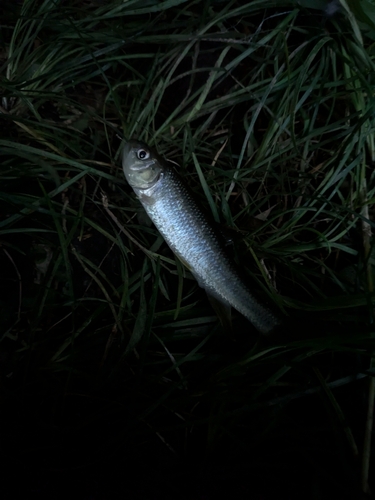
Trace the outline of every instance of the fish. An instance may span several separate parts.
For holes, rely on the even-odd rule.
[[[235,264],[228,255],[221,237],[181,177],[171,164],[145,143],[135,140],[130,140],[123,145],[122,164],[125,177],[150,218],[172,251],[190,271],[200,286],[212,297],[226,307],[231,306],[249,320],[260,333],[269,335],[280,323],[280,318],[266,306],[258,301],[242,278]]]

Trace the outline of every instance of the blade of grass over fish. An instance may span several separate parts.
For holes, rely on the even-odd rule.
[[[205,178],[203,174],[195,153],[192,153],[193,162],[198,174],[200,182],[206,197],[212,213],[213,217],[216,222],[219,222],[219,217],[216,205],[213,199]]]
[[[159,258],[164,261],[168,263],[174,263],[171,259],[159,255],[154,252],[149,250],[139,243],[137,239],[136,239],[120,224],[118,220],[108,208],[108,200],[107,198],[103,193],[102,198],[104,207],[107,212],[122,232],[127,236],[127,238],[140,248],[149,258]],[[89,224],[93,225],[92,223]]]

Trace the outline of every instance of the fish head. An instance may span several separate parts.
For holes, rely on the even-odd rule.
[[[155,186],[162,176],[163,172],[162,165],[158,156],[153,150],[144,143],[139,141],[131,140],[126,143],[123,150],[122,165],[125,176],[130,186],[138,191],[141,190],[147,190]]]

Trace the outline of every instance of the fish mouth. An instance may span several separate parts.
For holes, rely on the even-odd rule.
[[[139,172],[145,170],[146,170],[156,163],[155,162],[154,160],[150,160],[149,162],[141,164],[141,165],[134,164],[129,167],[129,169],[135,172]]]

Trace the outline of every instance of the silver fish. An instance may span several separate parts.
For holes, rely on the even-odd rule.
[[[262,333],[266,334],[272,331],[279,323],[279,319],[266,307],[258,302],[241,279],[235,265],[228,257],[219,237],[189,191],[173,168],[151,148],[141,142],[130,140],[125,146],[123,152],[123,168],[125,176],[151,219],[173,252],[188,268],[201,286],[212,296],[227,306],[232,306],[243,315]]]

